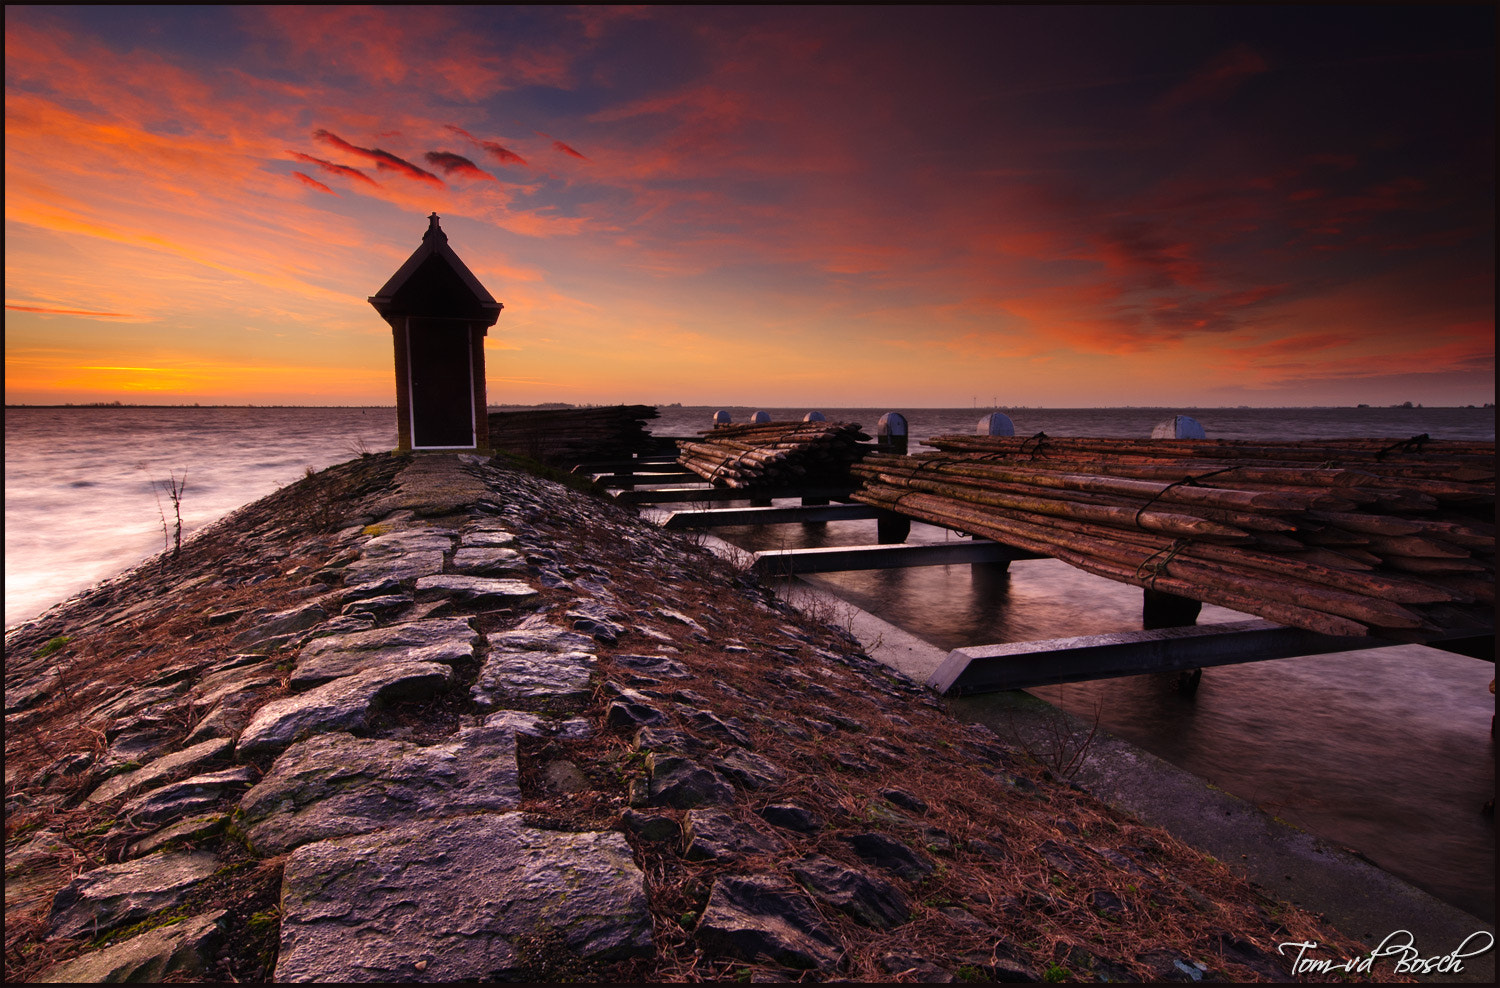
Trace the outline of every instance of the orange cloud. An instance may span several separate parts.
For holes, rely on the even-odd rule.
[[[198,396],[221,396],[227,400],[262,401],[273,395],[309,401],[368,400],[382,395],[389,386],[390,369],[372,358],[367,365],[322,361],[286,363],[269,360],[235,360],[194,351],[163,350],[139,354],[112,347],[87,353],[57,348],[7,349],[7,399],[24,394],[27,401],[71,401],[91,395],[150,396],[152,400],[192,399]]]
[[[5,309],[13,311],[35,313],[46,315],[56,315],[79,316],[97,319],[116,319],[134,321],[141,319],[138,315],[127,313],[104,312],[82,309],[65,308],[52,306],[33,305],[5,302]]]
[[[251,267],[220,260],[205,252],[202,244],[176,241],[146,228],[106,225],[72,213],[65,208],[49,207],[39,203],[22,205],[12,203],[8,212],[8,219],[63,233],[73,233],[135,247],[142,247],[183,258],[196,264],[264,287],[305,297],[335,300],[342,305],[347,304],[352,296],[346,292],[336,292],[283,271]]]

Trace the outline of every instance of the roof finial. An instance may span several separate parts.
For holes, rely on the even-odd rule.
[[[429,215],[429,227],[423,237],[424,241],[431,239],[437,239],[441,242],[447,242],[446,234],[442,231],[439,225],[439,216],[434,212]]]

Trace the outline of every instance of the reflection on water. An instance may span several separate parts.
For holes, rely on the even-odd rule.
[[[1101,727],[1261,807],[1272,815],[1365,854],[1379,866],[1488,922],[1494,922],[1495,827],[1478,810],[1494,794],[1495,752],[1491,729],[1495,701],[1487,689],[1495,670],[1491,663],[1417,645],[1209,668],[1195,697],[1182,696],[1175,674],[1147,675],[1031,689],[1031,693],[1088,720],[1099,710]],[[814,575],[809,581],[944,649],[1140,629],[1141,591],[1084,573],[1055,560],[1017,561],[999,578],[958,565]],[[722,528],[715,533],[748,550],[874,543],[874,521]],[[932,542],[959,537],[943,530],[914,522],[909,542]],[[1245,620],[1247,615],[1205,604],[1199,624]]]

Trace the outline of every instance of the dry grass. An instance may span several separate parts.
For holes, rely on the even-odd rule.
[[[603,524],[559,511],[536,519],[526,538],[556,550],[564,562],[603,579],[630,615],[620,644],[598,649],[601,685],[577,713],[602,726],[610,694],[602,680],[625,684],[635,672],[612,659],[615,654],[656,651],[644,628],[671,635],[678,650],[664,652],[693,672],[693,679],[661,681],[656,702],[680,731],[696,730],[674,701],[739,719],[754,752],[787,771],[777,787],[746,793],[726,812],[787,842],[785,851],[730,861],[687,862],[675,843],[628,836],[645,878],[655,931],[655,955],[606,968],[574,967],[544,939],[526,946],[539,976],[644,981],[742,980],[796,976],[767,965],[704,954],[693,933],[718,874],[790,875],[790,862],[814,852],[862,867],[842,837],[876,830],[903,842],[936,865],[922,881],[891,879],[912,905],[912,920],[889,933],[872,929],[825,905],[816,907],[844,954],[839,977],[861,981],[921,981],[920,971],[886,963],[887,953],[919,958],[969,977],[982,977],[1008,958],[1053,977],[1154,977],[1150,953],[1169,949],[1209,966],[1226,980],[1267,980],[1234,945],[1273,955],[1279,942],[1309,939],[1352,957],[1364,949],[1301,910],[1269,901],[1221,864],[1066,785],[1067,762],[1052,766],[948,715],[942,704],[868,662],[846,632],[781,609],[753,579],[680,538],[672,541],[673,575],[647,552],[620,543],[617,526],[640,524],[622,511]],[[337,558],[324,501],[348,505],[389,490],[400,460],[377,455],[360,459],[280,492],[184,544],[181,559],[100,588],[7,639],[7,667],[56,665],[63,673],[57,687],[32,709],[7,718],[6,849],[13,850],[44,829],[59,832],[55,851],[25,876],[6,875],[6,980],[23,981],[85,945],[43,940],[51,896],[79,870],[119,858],[124,843],[109,831],[113,809],[80,802],[102,777],[94,770],[37,782],[37,773],[69,752],[104,752],[108,725],[85,714],[127,687],[213,670],[243,624],[207,620],[221,612],[284,609],[304,600],[311,575]],[[645,773],[632,731],[601,727],[586,741],[517,739],[523,814],[535,825],[582,830],[620,828],[632,783]],[[230,908],[230,948],[213,979],[268,980],[275,959],[274,914],[282,860],[253,861],[231,840],[215,847],[233,868],[194,898],[194,908]],[[439,698],[389,709],[374,728],[424,742],[446,737],[473,711],[462,683]],[[818,812],[825,826],[810,836],[778,830],[757,815],[771,802],[793,802]],[[578,766],[589,784],[566,792],[546,781],[545,766],[563,760]],[[268,563],[246,547],[267,533],[299,554]],[[547,590],[538,601],[563,626],[572,594]],[[489,611],[475,621],[482,634],[508,629],[516,615]],[[880,794],[895,787],[926,804],[923,812],[897,807]],[[172,741],[186,736],[200,712],[183,708],[172,726]],[[706,642],[660,612],[670,607],[707,629]],[[141,608],[111,626],[84,620]],[[64,635],[70,640],[36,663],[31,657]],[[943,909],[962,908],[980,925],[964,925]],[[827,734],[809,725],[816,720],[841,725]],[[649,809],[682,822],[685,812]],[[271,576],[252,584],[222,578]],[[262,703],[285,689],[267,687]]]
[[[670,701],[675,691],[691,690],[691,705],[740,718],[756,752],[790,772],[784,785],[754,793],[728,810],[742,822],[786,840],[788,851],[728,861],[687,862],[672,843],[630,837],[648,884],[658,949],[652,965],[630,964],[618,976],[658,981],[731,980],[788,973],[734,959],[706,960],[692,934],[717,874],[778,874],[791,881],[790,861],[814,852],[865,868],[840,838],[874,829],[924,853],[937,869],[918,882],[891,879],[912,904],[913,920],[888,933],[875,930],[822,903],[817,907],[844,951],[843,976],[860,981],[920,980],[881,962],[887,953],[919,957],[979,979],[1009,956],[1050,977],[1158,977],[1152,954],[1171,949],[1233,980],[1265,980],[1277,970],[1256,966],[1282,942],[1311,938],[1336,954],[1359,956],[1366,949],[1304,911],[1269,900],[1221,863],[1111,808],[1065,782],[1087,752],[1087,740],[1048,754],[1008,748],[998,738],[955,720],[941,704],[853,658],[850,666],[826,657],[858,651],[845,631],[767,608],[769,597],[750,588],[743,572],[703,553],[691,564],[693,579],[660,583],[626,559],[613,569],[611,587],[640,614],[666,602],[708,628],[715,641],[668,653],[696,673],[692,680],[665,680],[658,688],[672,727],[692,734],[693,727]],[[757,811],[773,801],[813,807],[826,822],[814,836],[778,830],[758,818]],[[826,718],[830,708],[859,727],[797,738],[776,728]],[[895,786],[928,805],[923,813],[900,810],[879,794]],[[606,677],[625,683],[633,670],[611,666],[607,649],[600,654]],[[968,929],[940,910],[958,906],[979,922]],[[786,654],[788,626],[814,640]],[[618,746],[630,746],[634,731],[615,731]],[[637,637],[614,651],[648,650]],[[721,646],[733,639],[750,651],[726,653]],[[684,819],[685,811],[654,808],[648,811]],[[588,713],[602,721],[602,695]]]

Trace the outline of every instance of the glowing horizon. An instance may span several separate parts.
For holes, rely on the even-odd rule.
[[[365,301],[418,245],[429,211],[439,213],[452,246],[505,309],[486,341],[490,403],[964,407],[974,394],[1008,407],[1479,404],[1494,402],[1494,11],[1489,8],[502,8],[360,7],[130,8],[6,8],[6,403],[390,405],[394,400],[390,331]]]

